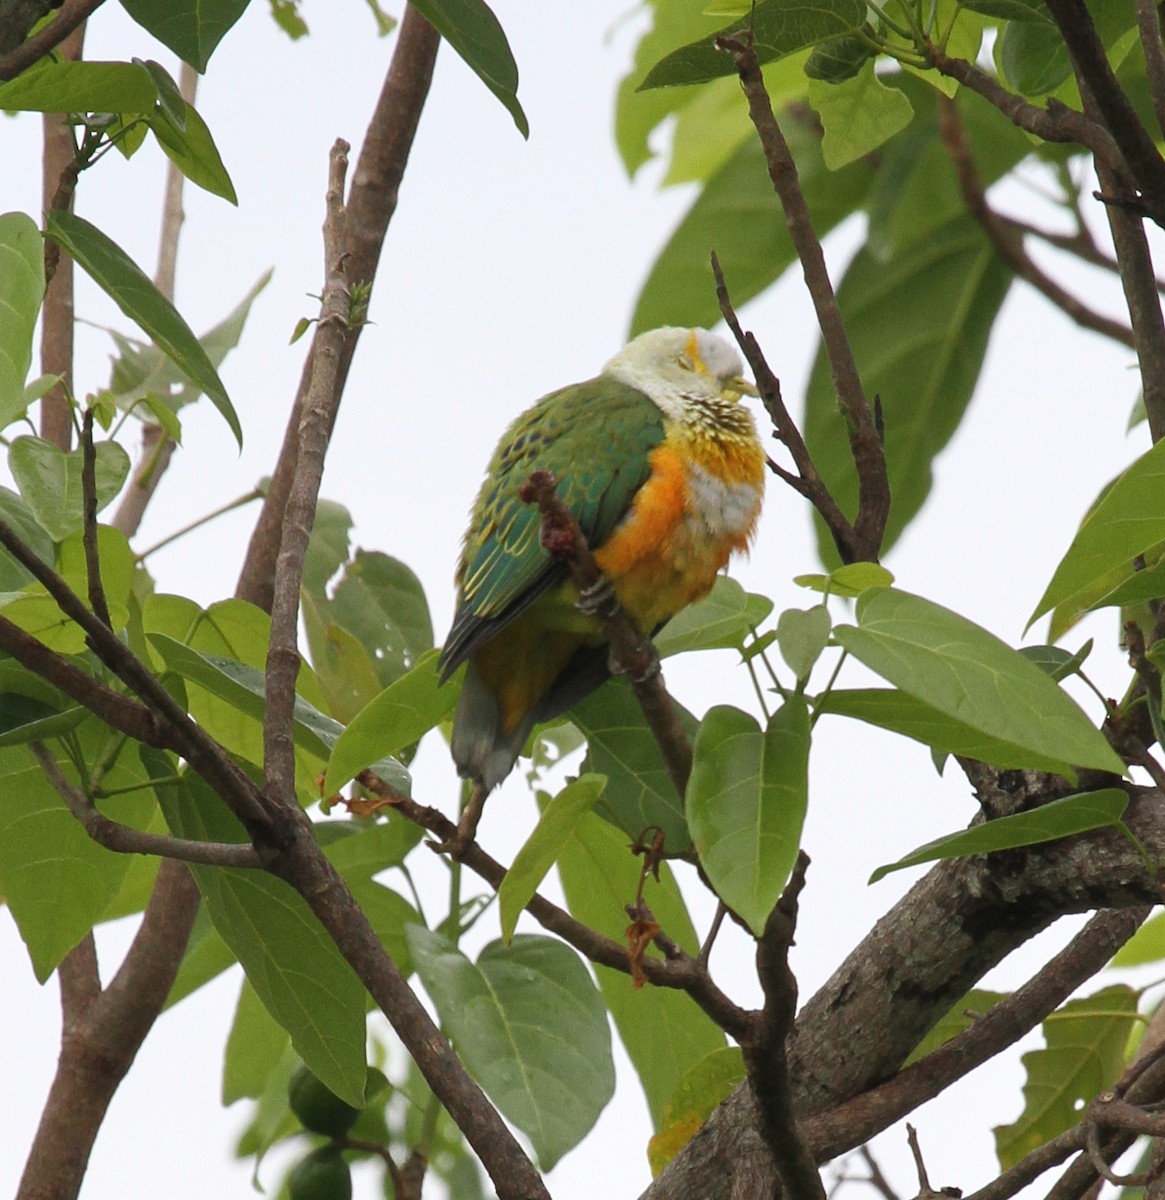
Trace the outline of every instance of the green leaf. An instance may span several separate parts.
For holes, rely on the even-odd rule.
[[[878,261],[865,249],[853,260],[838,290],[838,300],[867,397],[880,396],[885,417],[885,447],[892,502],[883,550],[888,549],[922,505],[931,487],[931,462],[957,429],[977,381],[990,332],[1012,278],[977,223],[963,216],[886,261]],[[804,433],[808,447],[826,485],[845,511],[856,511],[857,483],[843,416],[840,412],[827,358],[819,347],[809,383]],[[823,525],[818,521],[818,549],[824,563],[836,564],[837,552]]]
[[[973,758],[1006,769],[1028,768],[1061,772],[1064,763],[1007,740],[987,734],[902,691],[873,688],[869,689],[835,690],[822,697],[818,709],[820,713],[847,716],[914,739],[927,745],[944,755],[951,754]]]
[[[1150,551],[1165,539],[1165,508],[1160,501],[1165,489],[1165,444],[1159,442],[1136,460],[1117,478],[1085,517],[1028,622],[1028,627],[1044,613],[1061,606],[1073,608],[1077,600],[1085,601],[1090,608],[1096,606],[1096,599],[1089,594],[1092,585],[1109,577],[1129,579],[1135,574],[1134,559]],[[1110,582],[1105,592],[1113,590]]]
[[[688,1067],[726,1044],[723,1032],[684,995],[671,989],[648,987],[634,990],[627,974],[597,965],[595,971],[603,996],[643,1088],[655,1128],[661,1128],[665,1107]],[[635,900],[642,862],[628,853],[625,835],[592,813],[584,817],[558,858],[558,870],[570,913],[586,925],[621,943],[628,920],[623,906]],[[648,881],[645,898],[659,925],[689,954],[697,954],[700,945],[670,867],[662,863],[658,882]]]
[[[9,446],[8,459],[9,468],[25,502],[37,521],[55,542],[81,530],[83,523],[82,471],[83,455],[80,449],[65,453],[52,443],[35,436],[17,437]],[[108,506],[120,491],[128,475],[131,463],[127,452],[115,441],[103,441],[95,444],[95,477],[98,513]]]
[[[818,44],[812,51],[803,69],[810,80],[818,80],[831,85],[838,85],[856,76],[866,63],[877,57],[877,51],[872,42],[874,32],[868,21],[860,31]]]
[[[1115,1081],[1125,1067],[1127,1043],[1137,1021],[1139,993],[1121,984],[1107,988],[1089,997],[1069,1001],[1042,1023],[1047,1048],[1024,1053],[1022,1060],[1027,1071],[1024,1112],[1015,1123],[995,1128],[996,1150],[1002,1168],[1008,1169],[1028,1153],[1079,1122],[1081,1110],[1096,1096]]]
[[[664,1109],[660,1130],[649,1141],[648,1154],[653,1176],[657,1177],[719,1105],[745,1077],[742,1053],[738,1047],[724,1047],[713,1051],[690,1066],[682,1077]]]
[[[365,1044],[365,992],[361,983],[303,899],[289,885],[264,871],[192,865],[191,869],[219,933],[237,957],[265,1007],[291,1036],[293,1047],[315,1075],[347,1103],[362,1106],[366,1077]],[[182,785],[157,783],[156,790],[168,823],[176,836],[209,841],[239,842],[246,839],[242,828],[220,799],[197,777],[189,774]],[[154,753],[143,749],[147,762]]]
[[[748,15],[712,34],[672,52],[654,66],[640,85],[641,90],[700,82],[737,73],[733,56],[716,49],[716,38],[737,36],[750,30],[752,43],[759,63],[769,62],[804,48],[856,30],[866,21],[866,6],[858,0],[827,0],[823,3],[811,3],[806,0],[759,0]]]
[[[117,304],[125,315],[136,322],[167,356],[201,388],[224,417],[241,447],[242,437],[237,415],[209,357],[180,314],[122,249],[93,225],[71,213],[53,209],[46,218],[46,234],[73,258]]]
[[[655,647],[661,658],[694,650],[729,648],[743,649],[746,641],[753,630],[763,622],[772,610],[774,604],[766,596],[746,592],[739,583],[725,576],[718,576],[711,592],[703,599],[687,607],[670,620],[654,638]]]
[[[244,977],[224,1052],[222,1084],[222,1103],[226,1107],[243,1098],[256,1099],[261,1096],[272,1073],[291,1046],[290,1035],[271,1015],[248,980]]]
[[[631,324],[631,336],[665,324],[712,326],[721,319],[710,264],[710,252],[716,251],[734,302],[738,306],[768,287],[796,260],[795,251],[767,172],[762,146],[751,137],[712,176],[656,260],[638,298]],[[866,162],[855,163],[835,173],[826,168],[818,133],[798,122],[788,122],[785,131],[817,232],[822,237],[862,204],[874,173]]]
[[[485,946],[474,965],[448,940],[416,924],[407,931],[417,970],[464,1063],[505,1117],[528,1136],[545,1171],[585,1136],[614,1092],[615,1080],[606,1010],[589,974],[574,951],[562,943],[543,936],[519,935],[508,949],[496,941]]]
[[[450,716],[456,704],[459,689],[439,684],[438,652],[434,650],[422,656],[411,670],[383,691],[354,718],[336,741],[329,760],[324,787],[325,793],[331,795],[366,768],[391,755],[396,755]]]
[[[971,10],[1006,21],[1026,21],[1055,25],[1043,0],[960,0],[962,6]]]
[[[799,681],[806,680],[828,642],[832,626],[831,618],[827,607],[823,603],[807,610],[788,609],[781,613],[777,626],[777,642],[782,656]]]
[[[1090,638],[1074,653],[1055,646],[1048,645],[1026,646],[1020,648],[1020,653],[1038,666],[1057,682],[1076,674],[1083,663],[1088,657],[1093,647],[1093,639]]]
[[[951,1009],[926,1035],[911,1053],[903,1065],[908,1066],[919,1061],[972,1026],[978,1018],[988,1013],[996,1004],[1005,999],[1007,994],[980,989],[972,989],[958,1000]]]
[[[305,559],[303,575],[303,589],[321,601],[327,601],[327,585],[348,562],[351,534],[354,523],[350,512],[344,505],[322,498],[318,503]]]
[[[865,592],[856,603],[857,626],[835,627],[834,639],[875,672],[900,689],[974,729],[1060,763],[1059,772],[1074,781],[1076,766],[1123,773],[1124,765],[1081,709],[1039,668],[983,628],[952,612],[920,597],[892,589],[875,589]]]
[[[433,630],[426,597],[419,579],[409,567],[391,556],[375,551],[357,550],[336,587],[330,607],[321,607],[321,614],[345,628],[358,639],[372,657],[382,687],[387,687],[413,667],[422,655],[434,646]]]
[[[144,64],[54,61],[50,58],[44,58],[14,79],[0,85],[0,109],[14,111],[144,114],[153,111],[158,97],[157,87]]]
[[[192,183],[237,205],[235,189],[208,128],[194,107],[184,102],[184,121],[180,124],[166,111],[156,110],[149,119],[149,125],[166,155]]]
[[[121,0],[122,6],[134,20],[196,70],[203,73],[217,45],[246,9],[248,0]]]
[[[54,563],[54,547],[51,539],[20,496],[6,487],[0,487],[0,517],[33,552],[47,564]],[[0,548],[0,593],[18,591],[33,580],[32,574],[5,549]]]
[[[91,840],[63,803],[28,747],[16,746],[0,750],[0,890],[27,947],[37,979],[43,983],[77,942],[101,919],[118,892],[130,865],[130,856],[110,852]],[[144,789],[101,800],[100,810],[115,821],[144,829],[156,807],[144,772],[133,754],[122,754],[105,774],[104,786],[111,789],[142,784]],[[106,728],[94,719],[75,731],[85,758],[95,761]],[[59,765],[70,783],[80,782],[72,763],[59,754]]]
[[[822,149],[825,162],[829,170],[837,170],[876,150],[910,123],[913,117],[912,104],[901,89],[886,86],[875,73],[873,61],[868,61],[849,79],[833,83],[811,78],[809,86],[810,103],[820,116],[824,129]]]
[[[44,292],[43,246],[35,223],[24,214],[13,212],[0,215],[0,429],[6,428],[27,406],[24,384],[31,365],[33,335]]]
[[[615,679],[574,706],[570,714],[571,720],[585,735],[589,746],[583,770],[607,776],[608,786],[599,804],[599,813],[620,827],[634,841],[647,827],[656,826],[663,832],[667,857],[686,856],[693,848],[681,802],[667,769],[658,745],[626,680]],[[677,703],[681,724],[689,739],[695,736],[697,721]]]
[[[861,562],[841,566],[826,574],[812,574],[795,576],[793,583],[821,593],[848,598],[856,597],[869,588],[891,586],[895,580],[893,574],[881,565],[875,563]]]
[[[894,863],[878,867],[868,881],[873,884],[891,872],[923,863],[1039,844],[1100,828],[1117,827],[1130,799],[1126,793],[1116,787],[1064,797],[1033,810],[995,819],[926,843]]]
[[[792,697],[770,719],[763,733],[752,716],[729,706],[714,706],[703,719],[693,749],[693,765],[686,796],[686,810],[697,852],[718,896],[760,936],[794,866],[807,804],[810,731],[808,712],[802,697]]]
[[[1058,29],[1054,24],[1024,21],[1011,21],[1004,28],[997,47],[997,60],[1006,81],[1022,95],[1030,97],[1041,96],[1053,91],[1071,75],[1072,69],[1066,46]]]
[[[517,96],[518,70],[503,29],[489,6],[482,0],[415,0],[415,7],[463,59],[510,113],[517,128],[524,138],[529,137],[529,125]]]
[[[382,691],[375,668],[365,647],[360,640],[340,625],[322,621],[314,594],[305,592],[302,599],[302,614],[313,666],[326,698],[329,712],[341,722],[349,722]]]
[[[171,1007],[222,973],[237,962],[236,957],[215,928],[209,916],[205,905],[200,905],[182,963],[166,1002],[166,1008]]]
[[[584,774],[566,785],[543,810],[537,826],[518,852],[498,889],[499,911],[503,943],[509,945],[513,937],[518,917],[529,902],[581,819],[594,808],[608,782],[603,775]]]

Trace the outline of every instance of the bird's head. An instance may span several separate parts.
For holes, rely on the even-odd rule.
[[[757,396],[756,388],[742,376],[742,364],[736,349],[721,337],[700,328],[663,327],[640,334],[606,364],[602,373],[643,392],[651,398],[668,419],[687,423],[705,416],[709,408],[722,411],[725,404],[735,405],[742,395]]]

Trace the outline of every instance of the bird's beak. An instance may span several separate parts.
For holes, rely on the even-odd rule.
[[[741,376],[736,376],[725,380],[721,387],[721,395],[726,399],[732,401],[738,401],[743,394],[753,397],[759,397],[759,392],[755,385]]]

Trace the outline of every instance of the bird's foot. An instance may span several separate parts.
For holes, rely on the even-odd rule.
[[[641,650],[637,648],[630,661],[618,657],[612,648],[608,656],[608,668],[613,677],[624,673],[633,684],[641,684],[661,674],[661,662],[653,642],[646,641]]]
[[[618,602],[613,585],[606,575],[601,575],[593,584],[580,590],[576,607],[587,616],[612,616],[618,607]]]
[[[455,861],[460,861],[466,850],[475,840],[476,830],[481,817],[486,792],[479,782],[474,787],[469,800],[466,804],[454,833],[439,841],[431,840],[427,843],[436,853],[445,854]]]

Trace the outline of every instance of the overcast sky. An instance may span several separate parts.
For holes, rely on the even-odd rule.
[[[322,491],[352,510],[357,544],[399,556],[421,575],[440,639],[453,612],[452,571],[466,514],[494,441],[515,413],[552,388],[593,375],[624,342],[636,291],[691,193],[658,191],[654,165],[629,182],[611,140],[614,87],[627,67],[641,21],[620,22],[626,3],[496,3],[518,63],[531,140],[445,46],[385,249],[373,306],[349,383]],[[176,303],[197,331],[220,319],[270,265],[276,271],[223,375],[245,429],[243,454],[213,409],[185,414],[185,441],[140,532],[139,548],[251,488],[272,467],[305,347],[287,345],[297,319],[311,314],[322,276],[320,234],[328,146],[341,135],[358,147],[395,41],[379,41],[362,3],[305,4],[312,37],[292,45],[256,2],[218,50],[196,100],[238,189],[239,208],[188,187]],[[1076,329],[1018,284],[1008,299],[972,409],[952,448],[939,460],[930,504],[887,561],[903,586],[954,608],[1015,644],[1087,501],[1148,442],[1124,431],[1137,386],[1130,353]],[[915,876],[907,872],[867,888],[871,869],[970,819],[975,804],[957,771],[938,779],[925,748],[838,723],[821,723],[814,745],[807,847],[813,859],[793,963],[806,998]],[[151,1194],[178,1200],[250,1195],[250,1168],[229,1153],[245,1116],[219,1106],[221,1052],[239,984],[236,968],[161,1019],[114,1103],[95,1150],[84,1195],[92,1200]],[[0,1059],[9,1083],[0,1093],[0,1193],[13,1191],[55,1063],[59,1022],[55,979],[38,988],[12,920],[0,914]],[[989,1126],[1019,1114],[1021,1072],[1015,1057],[986,1069],[916,1117],[934,1186],[979,1186],[994,1168]],[[558,1200],[636,1195],[647,1182],[648,1114],[632,1072],[620,1058],[620,1092],[592,1135],[548,1179]],[[128,164],[114,154],[81,181],[76,210],[103,228],[152,274],[164,159],[151,144]],[[733,573],[786,608],[813,602],[790,578],[816,568],[804,503],[774,482],[752,558]],[[253,513],[245,509],[150,559],[159,588],[209,602],[232,593]],[[809,302],[796,272],[745,310],[796,412],[814,346]],[[0,210],[39,211],[39,117],[1,121]],[[727,653],[668,663],[668,684],[697,712],[716,702],[755,707],[747,675]],[[178,73],[172,57],[110,4],[94,18],[87,58],[157,58]],[[534,823],[522,782],[514,778],[488,805],[481,835],[490,851],[510,855]],[[452,812],[457,798],[443,743],[432,737],[417,758],[415,794]],[[712,962],[725,987],[744,1003],[757,999],[748,946],[729,935]],[[80,394],[107,381],[109,339],[94,330],[81,335],[76,384]],[[880,1138],[879,1151],[905,1195],[915,1191],[901,1127]],[[126,322],[82,280],[77,313],[102,325]],[[1077,275],[1093,300],[1119,315],[1119,292],[1108,280]],[[1124,689],[1116,652],[1096,653],[1098,682],[1110,692]],[[828,243],[837,274],[861,236],[853,222]],[[1047,945],[1042,943],[988,982],[1015,985]],[[132,929],[103,930],[100,943],[107,973]],[[1106,613],[1087,626],[1100,643],[1113,644],[1116,618]],[[697,890],[692,908],[706,922],[708,905]],[[1030,194],[1014,188],[1003,201],[1027,204]],[[482,938],[497,934],[492,914],[483,920]]]

